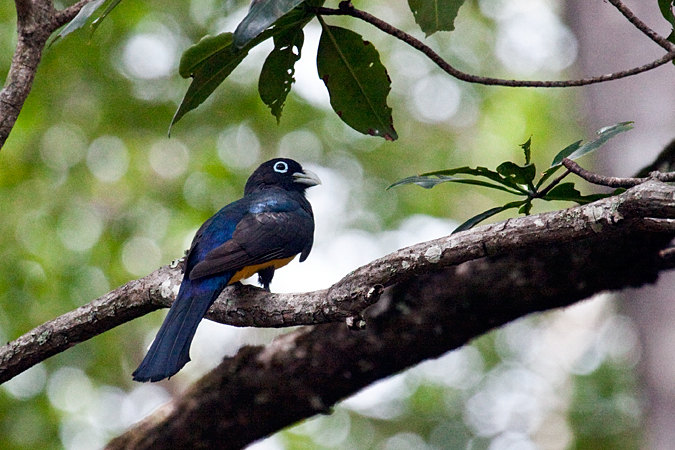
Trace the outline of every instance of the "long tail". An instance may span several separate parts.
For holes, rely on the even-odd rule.
[[[171,307],[146,356],[133,374],[133,379],[137,381],[158,381],[174,375],[190,360],[189,351],[191,343],[197,328],[201,320],[227,283],[227,280],[215,278],[193,281],[186,278],[183,282],[178,295]]]

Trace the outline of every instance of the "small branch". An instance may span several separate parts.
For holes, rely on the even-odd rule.
[[[60,27],[74,18],[84,5],[92,0],[83,0],[61,11],[55,11],[51,0],[15,0],[17,12],[17,26],[18,42],[4,86],[0,92],[0,149],[3,147],[13,128],[24,103],[32,88],[34,77],[47,41],[51,34]]]
[[[393,36],[423,53],[449,75],[466,82],[486,85],[512,87],[526,87],[549,88],[576,87],[590,85],[624,78],[648,71],[665,64],[675,59],[675,47],[661,58],[639,67],[600,76],[584,79],[561,81],[544,81],[510,80],[472,75],[461,71],[452,66],[433,50],[423,43],[409,34],[366,12],[356,9],[347,1],[342,1],[338,9],[320,7],[314,9],[317,15],[347,15],[360,19]]]
[[[662,173],[658,172],[652,172],[649,177],[639,178],[624,178],[604,176],[596,174],[585,169],[580,166],[575,162],[565,157],[561,163],[571,172],[574,173],[588,182],[599,185],[615,188],[627,188],[636,186],[650,180],[657,180],[663,182],[670,182],[675,181],[675,172]]]
[[[557,177],[548,184],[545,188],[538,192],[535,198],[542,198],[552,189],[557,185],[566,177],[572,172],[568,169],[562,174]]]
[[[629,21],[632,24],[639,30],[664,49],[669,52],[675,51],[675,45],[657,33],[642,21],[625,5],[619,0],[606,0],[618,9]]]

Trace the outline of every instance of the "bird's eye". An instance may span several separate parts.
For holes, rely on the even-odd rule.
[[[286,162],[280,161],[276,163],[275,163],[273,167],[274,171],[280,173],[286,173],[288,170],[288,166]]]

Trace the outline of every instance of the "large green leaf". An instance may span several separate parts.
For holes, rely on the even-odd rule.
[[[454,21],[460,8],[465,0],[408,0],[409,6],[414,15],[416,22],[425,33],[427,37],[437,31],[450,31],[454,30]]]
[[[258,90],[262,101],[270,108],[272,113],[277,119],[278,124],[285,101],[294,81],[294,65],[300,57],[304,39],[302,28],[292,28],[274,38],[275,46],[263,65],[259,80]]]
[[[580,146],[576,143],[569,146],[558,153],[551,164],[552,167],[562,164],[563,158],[568,158],[573,160],[578,158],[597,149],[609,140],[618,134],[629,130],[633,128],[633,122],[629,121],[620,123],[600,129],[597,133],[598,137],[594,140]]]
[[[319,44],[317,59],[317,67],[319,76],[324,82],[329,92],[331,105],[340,118],[348,125],[361,133],[383,137],[388,140],[397,140],[397,134],[394,130],[391,109],[387,104],[387,96],[390,90],[390,80],[385,67],[381,64],[378,52],[370,42],[364,41],[360,35],[347,29],[327,25],[321,20],[323,30]]]
[[[214,36],[206,35],[196,44],[188,48],[182,55],[179,66],[179,73],[182,78],[187,78],[195,74],[200,67],[209,59],[232,44],[233,37],[232,33],[227,32]]]
[[[242,48],[280,18],[302,3],[303,0],[253,0],[247,15],[237,27],[235,31],[233,40],[235,48],[240,49]]]
[[[194,109],[206,100],[213,92],[241,62],[249,52],[249,46],[241,50],[234,49],[232,43],[225,47],[197,65],[196,71],[192,74],[193,80],[172,120],[171,127],[188,112]],[[186,63],[186,67],[190,65]]]

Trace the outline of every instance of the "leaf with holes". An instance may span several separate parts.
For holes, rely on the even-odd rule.
[[[394,140],[398,137],[393,125],[391,109],[387,104],[387,97],[390,90],[390,80],[385,67],[381,64],[378,52],[370,42],[364,41],[360,35],[347,29],[327,25],[321,20],[323,31],[320,39],[317,60],[318,75],[324,82],[329,92],[331,105],[340,118],[348,125],[361,133],[383,137],[388,140]]]
[[[464,4],[464,0],[408,0],[409,6],[415,18],[415,20],[427,37],[437,31],[450,31],[454,30],[454,21],[457,16],[459,8]]]
[[[272,113],[277,119],[277,124],[279,122],[284,104],[294,82],[294,64],[299,60],[304,40],[304,35],[301,28],[292,28],[274,38],[275,46],[263,65],[259,80],[258,90],[262,101],[270,108]]]

